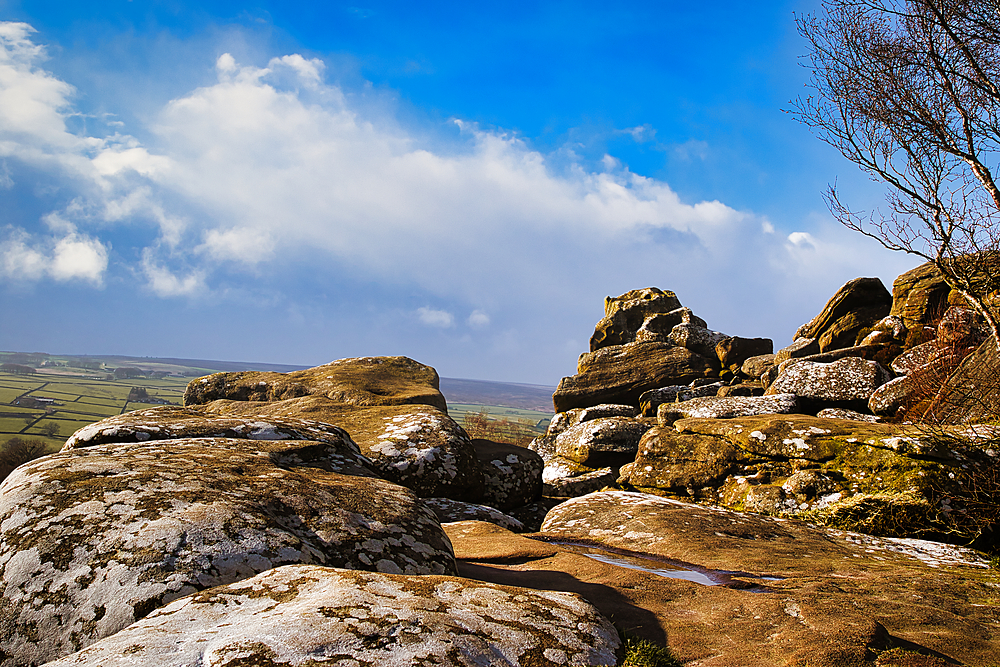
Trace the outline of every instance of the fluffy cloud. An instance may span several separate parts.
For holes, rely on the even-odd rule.
[[[39,280],[47,276],[59,281],[81,280],[101,287],[108,262],[108,250],[102,243],[92,238],[77,233],[71,227],[62,238],[50,237],[41,242],[34,242],[24,230],[11,229],[6,240],[0,243],[0,273],[8,278],[21,281]]]
[[[324,82],[324,62],[294,54],[271,59],[265,67],[246,66],[227,53],[216,61],[216,81],[169,101],[146,127],[123,128],[107,123],[105,134],[69,132],[68,120],[77,113],[74,88],[43,69],[45,49],[32,41],[33,30],[23,23],[0,23],[0,187],[11,187],[24,164],[45,172],[67,193],[43,227],[9,233],[0,247],[0,272],[26,280],[55,279],[101,285],[107,272],[139,277],[153,294],[163,297],[198,297],[216,289],[221,298],[281,274],[298,286],[315,278],[377,286],[384,295],[403,285],[416,298],[442,306],[417,308],[414,319],[431,328],[454,328],[456,312],[472,312],[464,323],[480,337],[495,336],[497,349],[531,348],[533,336],[572,337],[599,318],[600,297],[651,284],[672,289],[719,328],[760,316],[759,303],[767,304],[767,318],[780,320],[795,305],[789,295],[809,294],[810,304],[830,294],[828,282],[865,273],[877,251],[858,252],[852,236],[808,221],[808,231],[775,234],[776,223],[717,201],[685,202],[666,182],[632,173],[611,155],[598,168],[541,153],[519,137],[456,120],[457,136],[427,128],[403,127],[390,102]],[[626,130],[638,141],[655,140],[653,127],[641,126]],[[693,140],[680,147],[694,158],[708,147]],[[271,282],[267,298],[280,301],[297,295],[276,296]],[[393,312],[412,307],[386,304]]]
[[[449,328],[454,326],[454,316],[449,312],[442,310],[438,310],[427,307],[422,307],[417,310],[417,315],[420,321],[427,326],[439,328]]]

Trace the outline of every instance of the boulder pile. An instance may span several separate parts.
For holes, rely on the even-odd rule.
[[[953,294],[933,267],[922,266],[897,278],[891,295],[878,278],[859,278],[846,283],[811,321],[799,327],[791,344],[775,352],[771,339],[736,337],[712,330],[671,292],[651,287],[605,299],[605,312],[578,363],[576,375],[562,379],[552,399],[557,413],[545,434],[530,445],[545,461],[543,479],[546,495],[571,497],[614,486],[757,512],[816,519],[885,536],[946,538],[973,526],[956,527],[959,500],[976,495],[973,471],[991,466],[997,453],[965,437],[968,426],[947,426],[986,421],[989,406],[996,406],[995,391],[989,400],[969,401],[972,389],[990,385],[983,378],[1000,370],[1000,362],[982,318]],[[933,429],[926,425],[930,415],[939,416]],[[980,369],[974,378],[958,369]]]

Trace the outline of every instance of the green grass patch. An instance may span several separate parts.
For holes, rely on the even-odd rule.
[[[658,645],[647,640],[629,637],[625,638],[625,654],[620,667],[683,667],[683,663],[679,661],[667,647]]]
[[[65,420],[61,419],[45,418],[35,424],[23,434],[25,437],[29,436],[33,438],[56,438],[64,440],[79,429],[92,423],[92,420]],[[55,428],[54,432],[47,430]]]
[[[61,406],[57,406],[53,415],[66,418],[78,418],[73,416],[79,416],[82,418],[93,417],[92,421],[96,421],[114,415],[120,414],[122,407],[113,405],[107,406],[103,405],[83,404],[78,402]]]
[[[5,434],[17,434],[27,426],[25,419],[15,418],[0,418],[0,433]]]

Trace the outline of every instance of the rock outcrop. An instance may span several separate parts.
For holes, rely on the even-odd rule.
[[[407,405],[411,404],[428,405],[447,413],[446,401],[439,390],[439,377],[434,369],[406,357],[367,357],[340,360],[310,369],[288,373],[258,372],[218,373],[194,380],[188,386],[184,399],[185,406],[199,405],[220,399],[243,401],[275,401],[306,396],[325,396],[335,402],[361,406]]]
[[[628,292],[618,297],[605,297],[605,316],[597,325],[590,341],[590,351],[593,352],[604,347],[627,344],[636,341],[636,333],[650,317],[659,314],[666,314],[681,308],[681,304],[674,293],[653,288],[647,288]],[[682,321],[679,313],[674,323],[661,325],[670,327]],[[668,334],[670,329],[665,329]]]
[[[0,646],[4,667],[42,663],[64,656],[117,632],[173,599],[213,586],[231,583],[284,564],[307,563],[394,573],[455,573],[451,547],[435,516],[409,490],[379,479],[339,474],[322,469],[330,460],[324,448],[304,446],[302,441],[255,441],[218,438],[199,438],[135,443],[94,445],[41,458],[17,469],[0,486]],[[281,457],[283,446],[294,455]]]
[[[858,334],[889,315],[892,307],[892,297],[878,278],[857,278],[846,283],[830,300],[819,314],[796,331],[794,338],[812,338],[817,340],[821,352],[855,345],[858,339]]]
[[[51,664],[55,667],[122,667],[139,664],[154,667],[265,665],[310,666],[325,663],[351,665],[615,665],[621,641],[611,623],[589,603],[573,593],[536,591],[444,576],[409,577],[312,566],[285,566],[227,586],[221,586],[179,599],[125,630],[86,649]]]
[[[559,412],[604,403],[624,403],[636,405],[640,396],[647,391],[668,385],[685,384],[697,379],[717,376],[718,362],[671,343],[649,342],[636,342],[618,346],[606,347],[588,355],[579,362],[577,375],[563,378],[553,396],[554,411]]]

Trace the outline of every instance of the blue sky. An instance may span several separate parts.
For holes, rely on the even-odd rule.
[[[119,354],[314,364],[348,356],[404,354],[436,367],[443,376],[553,384],[572,373],[609,296],[647,285],[672,290],[714,329],[735,335],[772,337],[781,348],[847,279],[874,275],[887,284],[915,263],[835,225],[820,194],[834,179],[860,209],[877,205],[882,191],[783,111],[807,81],[793,14],[815,11],[817,2],[650,2],[416,3],[392,2],[259,3],[115,0],[99,3],[0,0],[0,291],[0,349],[79,354]]]

